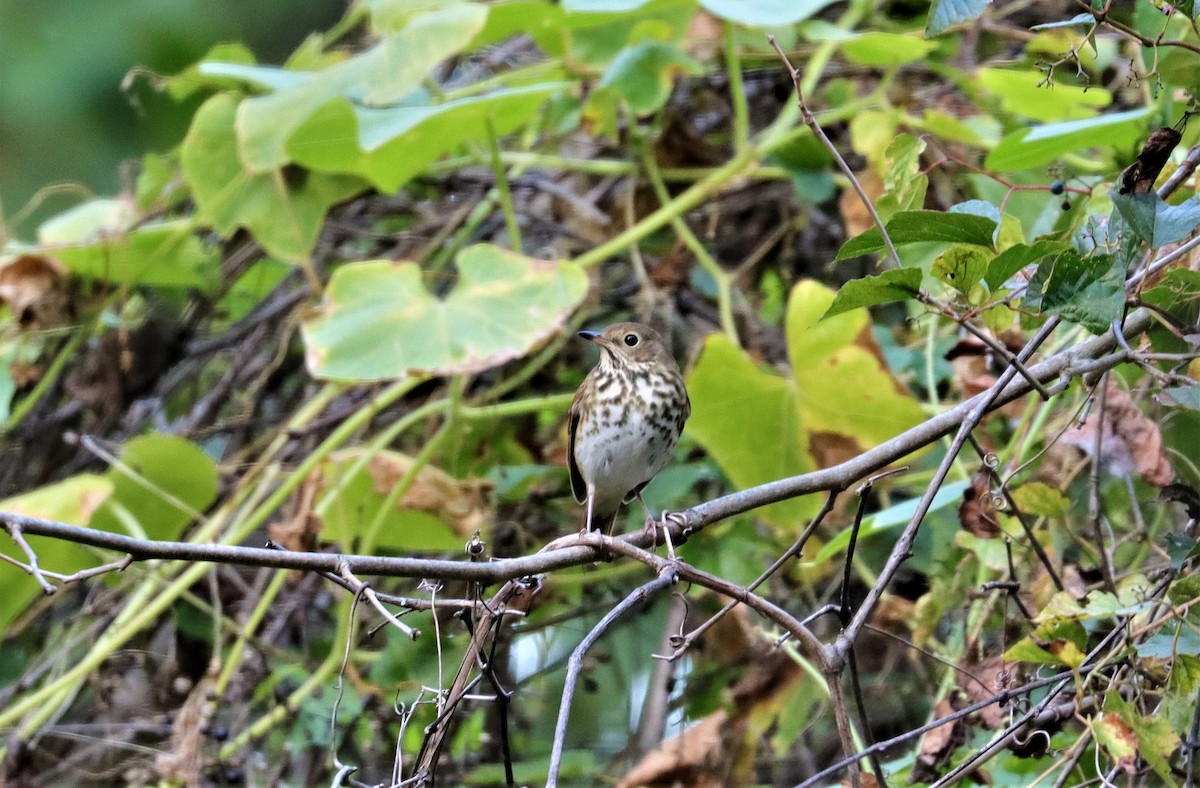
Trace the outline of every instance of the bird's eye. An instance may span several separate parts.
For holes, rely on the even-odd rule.
[[[636,346],[640,340],[636,334],[631,333],[624,336],[624,342],[627,346],[632,347]]]

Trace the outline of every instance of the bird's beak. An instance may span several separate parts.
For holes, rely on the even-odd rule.
[[[606,339],[601,332],[585,330],[578,332],[578,336],[603,348],[611,352],[612,348],[612,344],[610,340]]]

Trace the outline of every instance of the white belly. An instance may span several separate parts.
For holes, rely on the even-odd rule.
[[[610,400],[602,403],[585,423],[580,423],[576,446],[576,461],[585,483],[596,488],[596,511],[611,511],[621,504],[625,497],[655,476],[670,460],[676,441],[673,430],[661,422],[655,423],[645,417],[644,408],[624,408],[627,403]]]

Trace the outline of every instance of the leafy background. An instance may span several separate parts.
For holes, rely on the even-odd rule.
[[[1200,220],[1193,175],[1167,197],[1114,187],[1156,127],[1174,125],[1194,103],[1198,42],[1190,3],[1164,13],[1149,2],[1102,26],[1084,5],[749,3],[709,0],[436,3],[366,0],[285,8],[286,25],[206,12],[170,34],[154,26],[187,5],[131,6],[127,17],[0,11],[0,74],[18,112],[6,113],[0,395],[5,432],[0,509],[146,538],[409,556],[454,556],[477,533],[493,558],[527,554],[581,525],[566,479],[563,413],[592,358],[572,332],[632,316],[662,328],[685,366],[694,412],[674,462],[646,492],[652,508],[677,511],[724,493],[834,465],[886,441],[994,382],[1002,346],[1018,347],[1049,318],[1065,319],[1048,354],[1072,349],[1142,303],[1161,315],[1133,362],[1049,397],[1016,402],[986,422],[939,491],[909,560],[861,639],[861,665],[875,739],[910,730],[1046,667],[1072,670],[1114,630],[1137,630],[1130,649],[1083,674],[1078,720],[1057,720],[981,766],[994,784],[1026,785],[1041,773],[1076,782],[1122,771],[1146,781],[1184,780],[1200,669],[1194,582],[1195,513],[1180,505],[1199,482],[1195,252],[1136,287],[1125,276],[1188,240]],[[5,779],[32,786],[67,781],[329,783],[340,759],[371,783],[388,779],[398,750],[411,762],[470,634],[458,617],[411,612],[416,641],[353,608],[353,597],[315,575],[180,562],[141,562],[42,598],[29,574],[0,563],[0,726]],[[702,588],[681,588],[626,617],[590,656],[567,734],[567,779],[793,784],[837,759],[837,741],[821,677],[771,626],[736,608],[667,671],[651,658],[724,603]],[[495,656],[515,695],[509,708],[479,700],[462,710],[438,771],[445,782],[504,783],[505,743],[517,782],[542,782],[569,650],[647,572],[621,561],[548,574],[529,616],[503,630]],[[748,584],[793,542],[823,497],[786,499],[705,529],[682,548],[682,559],[736,584]],[[801,617],[836,597],[856,500],[843,494],[803,554],[759,590]],[[869,589],[941,456],[936,442],[876,489],[853,566],[852,596]],[[1005,720],[988,712],[885,753],[889,779],[929,781],[979,748]],[[804,96],[878,211],[886,240],[828,150],[804,124],[768,31],[800,66]],[[43,567],[70,574],[114,558],[67,542],[29,537]],[[135,115],[80,116],[87,79],[114,95],[131,65]],[[381,588],[411,597],[472,596],[468,585],[379,581]],[[99,31],[120,31],[134,60],[98,67]],[[33,191],[65,176],[88,184],[39,201]],[[1194,123],[1163,172],[1168,178],[1197,144]],[[1020,596],[978,590],[996,579],[1016,583]],[[49,48],[62,55],[55,70],[30,65]]]

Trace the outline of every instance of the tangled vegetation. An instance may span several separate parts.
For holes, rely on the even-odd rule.
[[[84,202],[40,225],[35,240],[2,236],[0,536],[0,782],[7,784],[775,784],[1196,784],[1200,779],[1200,466],[1200,207],[1195,109],[1200,50],[1195,3],[895,3],[761,0],[504,0],[494,3],[357,0],[334,28],[308,38],[283,65],[265,65],[235,42],[153,85],[178,100],[204,97],[177,148],[146,154],[130,192]],[[575,332],[629,318],[655,325],[682,360],[693,410],[674,460],[645,492],[679,553],[672,561],[633,505],[615,535],[586,534],[566,476],[566,407],[594,359]]]

